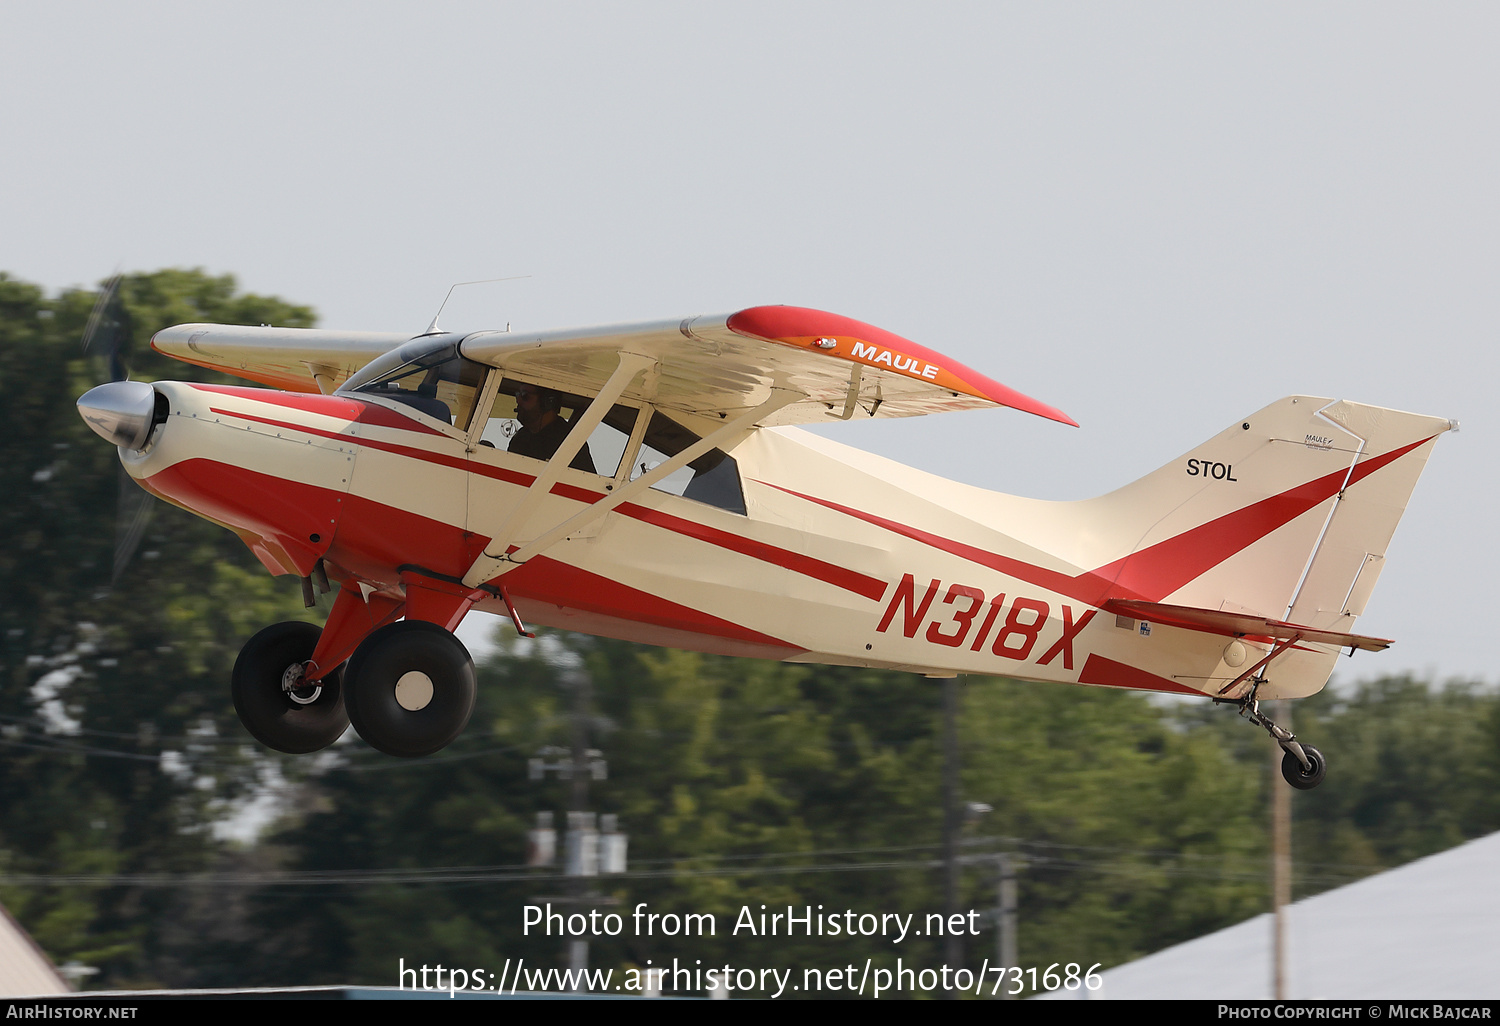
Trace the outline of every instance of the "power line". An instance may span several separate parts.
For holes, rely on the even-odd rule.
[[[331,870],[207,873],[63,874],[0,874],[0,886],[180,887],[187,886],[370,886],[384,884],[434,885],[523,882],[532,885],[571,880],[566,874],[536,872],[521,865],[388,870]],[[652,880],[786,876],[940,869],[945,861],[935,855],[931,857],[794,865],[748,865],[689,868],[672,859],[649,860],[646,867],[610,875],[615,880]],[[1248,865],[1241,871],[1218,865],[1198,868],[1167,863],[1060,857],[1033,852],[1025,855],[1027,867],[1122,876],[1159,875],[1169,877],[1251,881],[1264,879],[1264,868]],[[817,852],[789,852],[723,857],[727,860],[803,859],[835,855],[881,854],[896,851],[933,851],[937,846],[912,846],[908,848],[829,849]],[[1339,884],[1368,875],[1369,867],[1347,866],[1344,874],[1298,873],[1298,882]],[[993,854],[963,856],[968,866],[992,860]],[[1149,854],[1128,849],[1113,849],[1114,853]],[[1067,847],[1038,842],[1036,847]]]

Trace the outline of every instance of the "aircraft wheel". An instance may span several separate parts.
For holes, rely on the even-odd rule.
[[[407,620],[390,624],[372,633],[356,650],[347,667],[344,680],[349,717],[360,737],[373,747],[388,754],[407,757],[427,756],[443,748],[463,731],[475,707],[477,683],[472,659],[460,640],[447,630],[428,622]]]
[[[1311,764],[1311,769],[1304,769],[1301,762],[1290,752],[1284,754],[1281,766],[1282,776],[1292,787],[1303,790],[1308,790],[1317,786],[1323,781],[1326,774],[1326,761],[1317,748],[1303,744],[1302,749]]]
[[[340,670],[335,670],[315,685],[302,684],[302,667],[313,653],[322,631],[315,625],[295,620],[269,626],[252,637],[242,648],[232,671],[231,694],[240,722],[253,737],[274,750],[294,754],[305,754],[321,750],[337,740],[349,725],[342,694]]]

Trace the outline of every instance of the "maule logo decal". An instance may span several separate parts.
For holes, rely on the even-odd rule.
[[[877,365],[883,364],[895,370],[931,380],[935,379],[940,367],[924,363],[919,371],[917,358],[894,353],[888,349],[861,342],[855,342],[852,351],[853,357]]]

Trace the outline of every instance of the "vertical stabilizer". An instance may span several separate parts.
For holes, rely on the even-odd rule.
[[[1101,586],[1103,599],[1143,601],[1261,616],[1346,633],[1373,589],[1388,544],[1437,436],[1452,427],[1449,421],[1341,401],[1301,396],[1286,398],[1238,422],[1157,471],[1111,494],[1076,504],[1053,520],[1052,532],[1073,531],[1094,550],[1073,556]]]

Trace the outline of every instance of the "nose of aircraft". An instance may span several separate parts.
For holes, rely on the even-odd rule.
[[[80,415],[93,431],[111,443],[129,449],[140,449],[145,445],[153,425],[158,393],[148,383],[135,381],[116,381],[95,386],[77,400]]]

